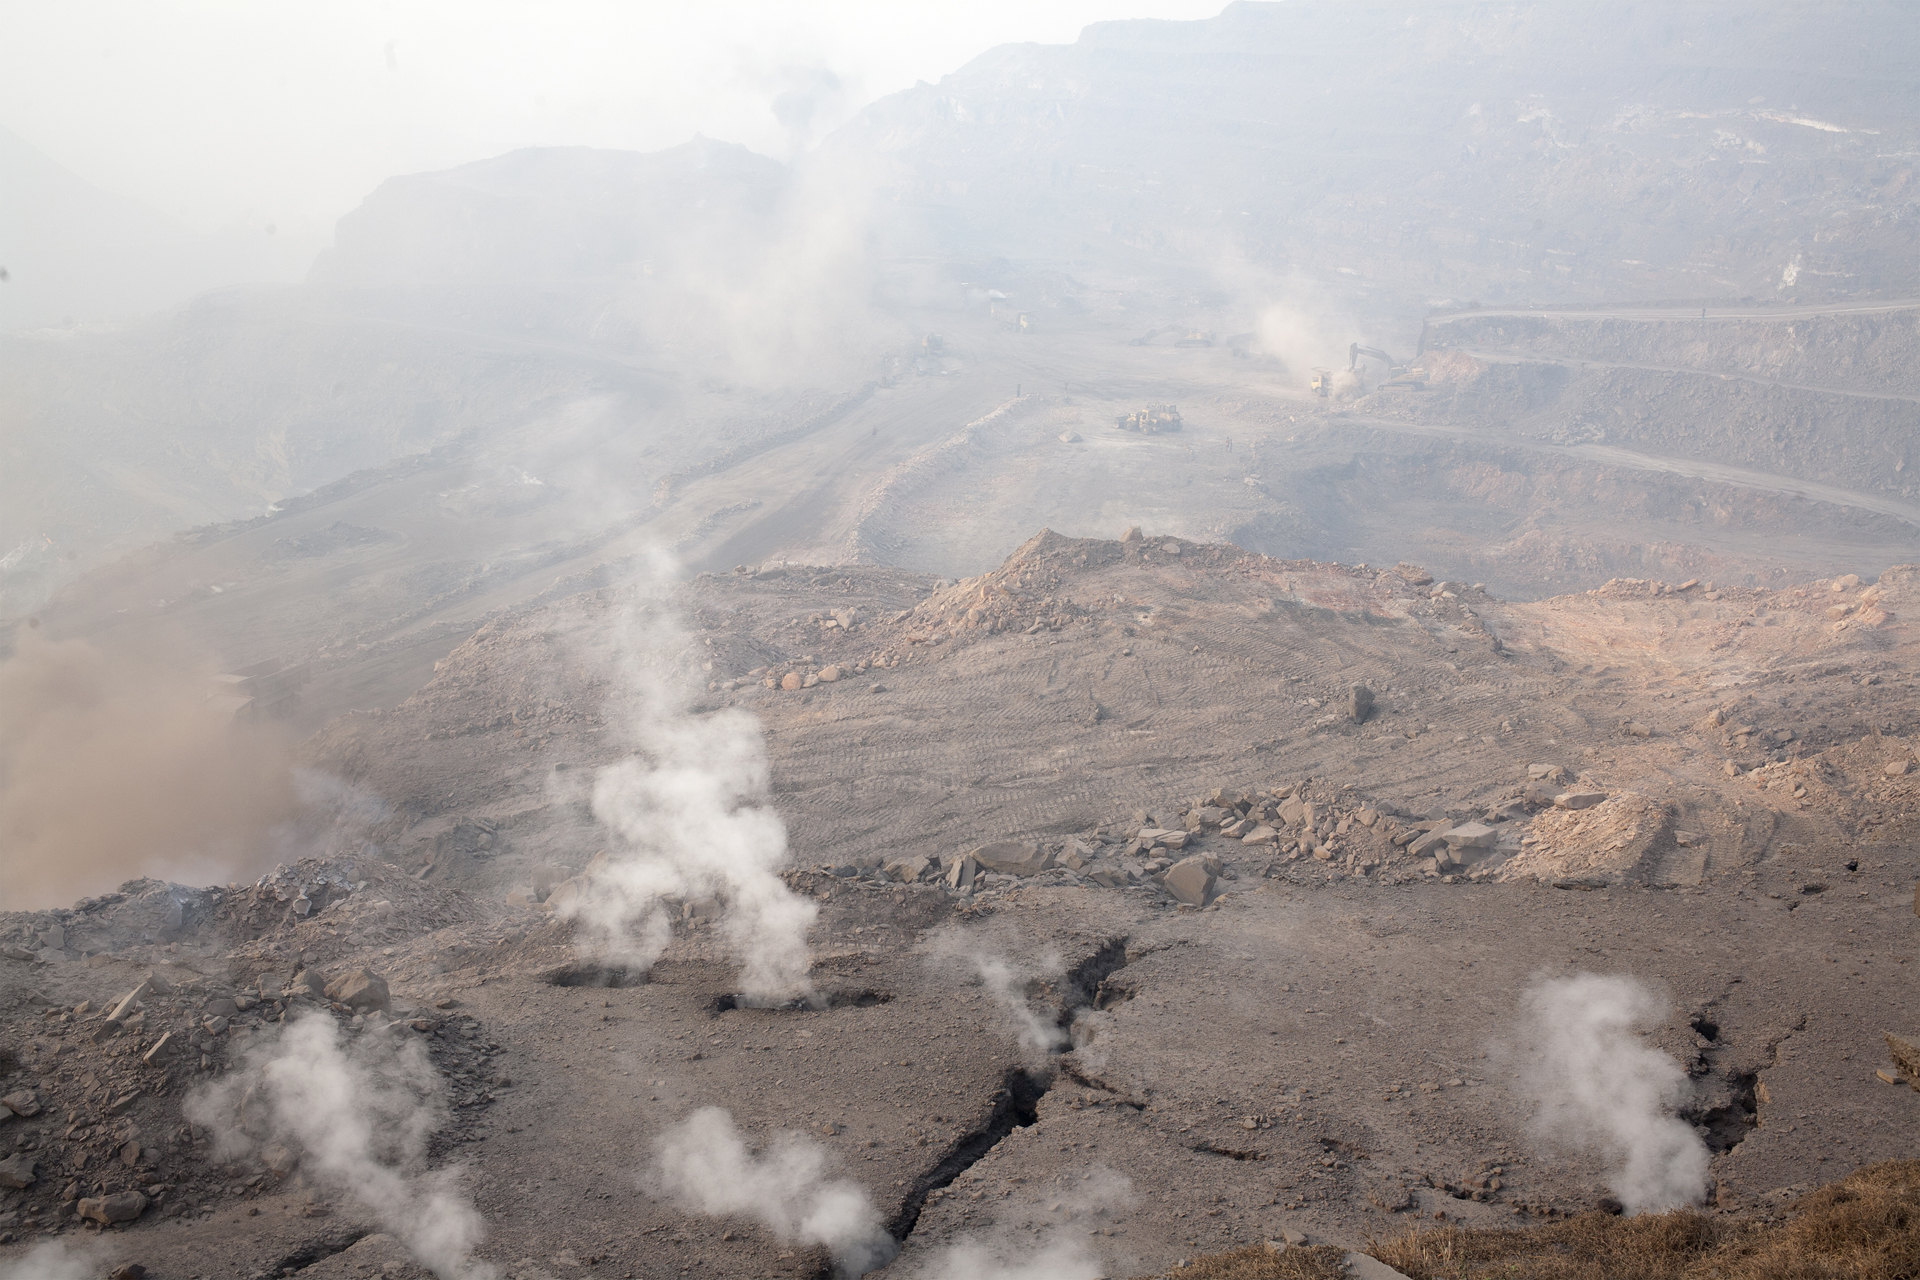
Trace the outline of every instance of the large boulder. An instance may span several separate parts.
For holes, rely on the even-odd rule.
[[[1457,850],[1478,850],[1490,848],[1495,844],[1498,833],[1492,826],[1479,822],[1467,822],[1451,828],[1444,834],[1445,843],[1451,848]]]
[[[149,1202],[145,1195],[136,1191],[126,1191],[112,1195],[96,1198],[82,1198],[77,1202],[76,1211],[79,1217],[105,1225],[112,1225],[135,1220],[143,1213]]]
[[[951,889],[958,891],[970,891],[979,869],[979,865],[971,855],[962,855],[951,860],[945,873],[945,883]]]
[[[356,968],[337,977],[325,987],[325,994],[328,999],[359,1012],[370,1010],[386,1010],[390,1008],[390,992],[385,980],[369,969]]]
[[[1003,841],[980,846],[970,851],[967,856],[987,871],[1020,876],[1029,876],[1048,869],[1053,863],[1052,855],[1037,845],[1015,841]]]
[[[1216,878],[1206,865],[1206,859],[1195,855],[1182,860],[1167,871],[1163,883],[1168,892],[1180,902],[1196,906],[1204,906],[1213,893]]]
[[[37,1162],[31,1154],[21,1153],[0,1161],[0,1187],[18,1190],[28,1188],[37,1178]]]
[[[1603,882],[1639,881],[1658,869],[1659,854],[1673,842],[1669,813],[1662,802],[1635,792],[1622,792],[1590,807],[1548,809],[1530,823],[1527,844],[1497,872],[1502,880],[1533,879],[1549,882],[1571,879],[1597,879]]]
[[[29,1118],[40,1114],[42,1106],[38,1096],[30,1090],[23,1090],[4,1096],[0,1101],[14,1114]]]
[[[932,866],[931,859],[924,855],[893,856],[882,863],[882,871],[890,879],[905,883],[914,883]]]

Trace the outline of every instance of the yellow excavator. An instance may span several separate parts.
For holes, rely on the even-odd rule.
[[[1181,431],[1182,422],[1177,406],[1170,404],[1150,405],[1134,413],[1117,417],[1116,426],[1122,430],[1144,434],[1157,434]]]
[[[1397,363],[1390,354],[1376,347],[1365,346],[1356,342],[1350,345],[1349,372],[1357,372],[1357,360],[1362,356],[1379,360],[1387,366],[1387,376],[1382,384],[1383,388],[1394,387],[1412,389],[1424,389],[1426,385],[1426,371],[1422,368],[1405,366]]]

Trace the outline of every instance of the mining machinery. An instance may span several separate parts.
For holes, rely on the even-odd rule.
[[[1379,360],[1387,366],[1387,375],[1381,386],[1420,389],[1425,387],[1425,369],[1412,368],[1398,364],[1390,354],[1378,348],[1364,345],[1354,342],[1350,346],[1349,372],[1357,372],[1357,363],[1361,356]]]
[[[1157,434],[1181,431],[1182,423],[1177,406],[1170,404],[1148,405],[1135,413],[1118,416],[1115,423],[1119,429],[1144,434]]]

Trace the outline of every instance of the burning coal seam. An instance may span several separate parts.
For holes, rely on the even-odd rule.
[[[253,1051],[244,1069],[195,1091],[183,1107],[188,1121],[213,1131],[217,1160],[255,1155],[282,1176],[297,1169],[327,1188],[354,1198],[442,1280],[494,1280],[494,1269],[471,1258],[484,1233],[478,1212],[457,1186],[457,1171],[425,1169],[426,1142],[444,1118],[440,1080],[420,1042],[369,1031],[345,1038],[329,1017],[309,1016],[289,1024],[275,1039]]]
[[[1522,997],[1522,1047],[1517,1057],[1518,1088],[1540,1104],[1534,1125],[1545,1139],[1597,1150],[1610,1162],[1609,1185],[1629,1213],[1655,1212],[1699,1203],[1705,1191],[1711,1154],[1698,1133],[1675,1113],[1687,1100],[1691,1089],[1684,1071],[1670,1056],[1635,1039],[1634,1028],[1656,1021],[1665,1013],[1665,1003],[1642,983],[1628,977],[1580,973],[1568,978],[1538,980]]]
[[[725,1110],[706,1107],[662,1134],[655,1145],[655,1162],[646,1179],[653,1190],[692,1211],[715,1216],[732,1214],[750,1217],[769,1229],[780,1242],[825,1247],[838,1277],[858,1277],[892,1260],[902,1245],[906,1231],[886,1229],[868,1193],[853,1181],[827,1178],[832,1156],[822,1145],[796,1133],[777,1134],[760,1152],[752,1150]],[[931,1260],[928,1274],[940,1280],[1092,1280],[1104,1273],[1099,1263],[1077,1239],[1038,1240],[1024,1234],[1020,1240],[971,1237],[940,1252]],[[1105,1169],[1087,1173],[1088,1184],[1054,1204],[1073,1213],[1125,1204],[1131,1197],[1131,1183]]]
[[[667,899],[717,897],[725,907],[720,931],[741,964],[740,990],[751,1003],[773,1003],[811,996],[806,936],[818,909],[792,891],[778,875],[789,854],[785,825],[768,803],[769,763],[758,719],[735,708],[700,715],[693,706],[698,690],[684,658],[688,635],[664,599],[667,568],[658,563],[648,592],[624,617],[615,640],[619,689],[612,716],[628,725],[633,755],[600,771],[592,789],[592,812],[618,841],[579,876],[559,887],[550,900],[557,914],[580,921],[608,965],[644,970],[657,960],[670,939]]]
[[[1072,1044],[1078,1017],[1090,1007],[1098,984],[1126,963],[1125,938],[1111,939],[1070,971],[1052,956],[1030,972],[1003,957],[968,948],[964,940],[951,934],[935,943],[933,954],[964,957],[1010,1019],[1012,1033],[1029,1068],[1010,1068],[984,1125],[960,1138],[912,1187],[891,1220],[884,1224],[868,1193],[855,1182],[826,1178],[831,1153],[802,1134],[780,1133],[756,1154],[723,1108],[706,1107],[667,1131],[655,1143],[655,1160],[646,1180],[653,1191],[697,1213],[750,1216],[767,1227],[780,1241],[825,1247],[839,1276],[859,1276],[891,1260],[915,1228],[928,1202],[989,1154],[1012,1130],[1037,1123],[1037,1105],[1051,1085],[1047,1061]],[[1102,1273],[1098,1262],[1076,1241],[1008,1246],[973,1238],[935,1257],[932,1275],[966,1280],[1091,1280]],[[1126,1199],[1131,1189],[1124,1179],[1109,1176],[1078,1198],[1103,1205]],[[1057,993],[1059,1008],[1051,1017],[1035,1001],[1047,989]]]

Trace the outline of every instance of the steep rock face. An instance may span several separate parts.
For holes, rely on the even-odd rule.
[[[1097,23],[1072,46],[1006,45],[945,78],[878,102],[826,145],[886,161],[900,198],[925,208],[941,231],[997,252],[1229,253],[1266,267],[1370,276],[1392,292],[1455,291],[1464,296],[1685,296],[1912,288],[1911,165],[1883,160],[1886,135],[1910,136],[1918,80],[1891,50],[1919,38],[1914,15],[1872,5],[1781,7],[1761,14],[1735,5],[1593,9],[1537,4],[1235,4],[1210,21]]]

